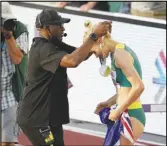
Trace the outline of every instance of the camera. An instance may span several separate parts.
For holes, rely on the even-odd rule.
[[[2,27],[8,31],[13,31],[14,28],[16,23],[16,19],[10,19],[4,20],[6,19],[1,18],[1,27]]]

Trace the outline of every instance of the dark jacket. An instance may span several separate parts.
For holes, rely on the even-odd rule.
[[[28,54],[23,54],[23,57],[21,63],[17,65],[15,65],[15,73],[13,74],[12,81],[12,87],[15,99],[19,102],[21,98],[23,91],[24,86],[26,82],[27,69],[28,59]],[[21,34],[26,32],[28,37],[28,31],[25,25],[19,21],[16,22],[16,26],[13,36],[14,34],[14,38],[17,39]],[[28,50],[27,51],[28,53]]]

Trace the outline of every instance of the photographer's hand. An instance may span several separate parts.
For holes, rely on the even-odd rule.
[[[10,57],[10,58],[14,64],[19,64],[21,62],[23,55],[23,54],[20,48],[18,47],[20,46],[17,46],[15,38],[13,37],[13,33],[10,31],[8,31],[3,28],[0,29],[3,34],[5,38],[6,46],[7,44],[8,53]]]
[[[12,36],[12,32],[10,31],[8,31],[2,27],[0,28],[1,32],[2,34],[3,32],[3,36],[5,37],[6,40],[7,38]]]
[[[0,27],[0,31],[3,33],[7,33],[11,31],[8,31],[2,27]]]

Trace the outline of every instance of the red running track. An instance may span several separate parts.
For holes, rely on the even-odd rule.
[[[64,130],[64,141],[66,146],[84,146],[82,145],[87,146],[103,146],[103,141],[104,139],[100,137],[87,134],[83,134],[78,132],[68,131],[69,130]],[[26,146],[32,146],[32,145],[25,135],[22,133],[21,133],[18,139],[19,139],[19,145]],[[144,142],[138,142],[134,145],[153,146],[157,146],[157,144],[153,144]]]
[[[94,146],[92,145],[96,146],[99,145],[97,146],[102,146],[103,144],[103,138],[98,137],[85,134],[69,131],[66,131],[65,129],[64,133],[64,137],[65,145],[70,146],[68,145],[72,146],[76,145],[75,146],[83,145],[82,146],[84,145],[87,146],[85,145],[89,146],[87,145],[91,146],[89,145]],[[19,143],[22,145],[27,146],[31,146],[31,143],[30,142],[24,134],[21,134],[19,137]]]

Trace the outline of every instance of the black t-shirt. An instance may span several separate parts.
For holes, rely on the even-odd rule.
[[[67,95],[68,93],[68,88],[66,68],[60,66],[60,62],[64,55],[68,54],[75,50],[75,47],[70,46],[62,42],[54,41],[54,44],[43,38],[35,38],[30,51],[28,70],[28,84],[25,88],[23,98],[23,100],[19,103],[17,120],[20,126],[29,126],[38,127],[51,125],[56,126],[61,124],[65,124],[69,122],[69,108]]]

